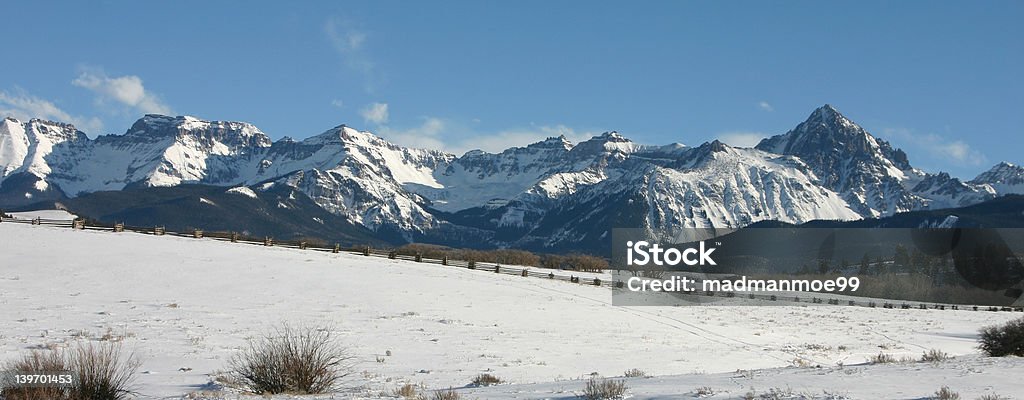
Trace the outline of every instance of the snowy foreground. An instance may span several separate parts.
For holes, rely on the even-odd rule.
[[[454,387],[467,399],[572,399],[579,395],[591,374],[621,377],[626,369],[638,368],[655,377],[626,380],[633,399],[695,398],[697,388],[710,387],[716,400],[782,391],[784,398],[924,399],[945,384],[968,400],[991,393],[1024,398],[1024,359],[980,357],[974,345],[978,328],[1022,316],[1018,313],[874,309],[834,306],[782,307],[612,307],[610,289],[403,261],[182,238],[96,232],[6,223],[0,227],[0,354],[6,361],[32,348],[61,345],[78,340],[121,340],[143,360],[137,385],[141,398],[238,397],[210,381],[226,368],[228,359],[253,335],[281,323],[332,325],[358,358],[351,391],[334,398],[385,398],[405,382],[433,389]],[[866,365],[867,358],[880,352],[916,358],[934,347],[957,357],[947,362]],[[486,371],[512,383],[485,388],[467,387],[473,376]]]

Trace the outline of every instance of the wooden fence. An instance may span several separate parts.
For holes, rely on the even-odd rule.
[[[0,223],[16,223],[112,232],[131,232],[154,235],[165,235],[201,239],[205,238],[238,243],[335,253],[343,252],[365,256],[402,260],[477,270],[503,274],[546,279],[591,286],[614,288],[624,288],[624,282],[555,273],[556,270],[535,269],[517,266],[504,266],[497,263],[449,259],[445,257],[441,259],[426,258],[419,254],[412,255],[401,254],[394,250],[375,249],[368,246],[356,248],[346,248],[338,244],[323,246],[305,241],[278,241],[271,237],[257,237],[245,236],[235,232],[213,232],[196,229],[185,232],[168,231],[164,226],[143,227],[129,226],[122,223],[108,224],[89,222],[83,219],[70,220],[9,218],[0,216]],[[862,300],[852,300],[848,298],[831,298],[822,293],[808,292],[797,295],[770,295],[750,293],[696,291],[678,293],[685,296],[722,297],[777,302],[838,305],[893,309],[922,309],[1024,312],[1024,307],[964,305],[923,302],[887,301],[878,299]]]

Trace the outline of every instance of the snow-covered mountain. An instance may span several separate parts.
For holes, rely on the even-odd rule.
[[[677,144],[654,146],[638,144],[613,131],[574,145],[562,136],[493,154],[475,150],[459,156],[440,151],[404,148],[371,134],[342,125],[300,141],[285,138],[274,142],[254,125],[238,122],[208,121],[186,116],[145,115],[123,135],[105,135],[92,140],[71,125],[34,119],[25,123],[7,117],[0,127],[0,206],[15,206],[87,195],[91,192],[198,184],[228,187],[246,186],[257,192],[271,190],[278,196],[291,190],[333,214],[397,241],[427,241],[450,244],[556,248],[596,247],[609,240],[611,227],[643,228],[668,234],[687,227],[741,227],[764,219],[798,223],[816,219],[845,220],[885,216],[912,210],[957,207],[977,203],[1005,193],[1024,192],[1024,169],[1004,162],[967,183],[943,173],[931,174],[912,167],[905,153],[864,130],[827,104],[790,131],[764,140],[754,148],[735,148],[716,141],[693,147]]]
[[[978,185],[987,185],[997,192],[1001,194],[1009,193],[1024,194],[1024,167],[1005,162],[1001,162],[989,170],[980,174],[968,183]]]

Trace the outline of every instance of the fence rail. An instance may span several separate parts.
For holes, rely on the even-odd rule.
[[[257,237],[245,236],[235,232],[214,232],[197,229],[183,232],[169,231],[163,226],[142,227],[126,225],[122,223],[106,224],[81,219],[67,220],[37,218],[29,219],[0,216],[0,223],[14,223],[111,232],[129,232],[153,235],[163,235],[202,239],[208,239],[238,243],[334,253],[342,252],[370,257],[376,257],[440,265],[512,275],[553,280],[590,286],[613,288],[624,288],[624,282],[557,273],[553,270],[540,270],[516,266],[506,266],[496,263],[444,258],[440,259],[427,258],[419,254],[410,255],[391,250],[375,249],[368,246],[357,248],[344,248],[339,244],[325,246],[307,241],[278,241],[271,237]],[[830,298],[814,292],[805,292],[798,295],[768,295],[749,293],[696,291],[679,294],[684,296],[736,298],[776,302],[784,302],[894,309],[919,309],[1024,312],[1024,307],[964,305],[924,302],[874,299],[868,300],[854,300],[847,298]]]

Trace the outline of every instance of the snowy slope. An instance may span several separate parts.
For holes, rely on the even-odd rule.
[[[250,336],[282,321],[331,325],[358,358],[352,392],[337,398],[378,398],[407,382],[432,388],[465,387],[474,375],[487,371],[516,384],[467,391],[465,398],[573,398],[591,373],[619,377],[626,369],[638,368],[661,378],[630,381],[635,398],[671,398],[704,385],[737,396],[748,386],[762,392],[777,385],[799,391],[842,390],[863,399],[878,399],[879,384],[856,388],[876,376],[906,395],[881,397],[917,398],[935,391],[942,376],[963,393],[981,393],[987,385],[1003,395],[1012,395],[1021,383],[1006,377],[1019,375],[1022,361],[978,359],[974,337],[979,327],[1018,318],[1021,314],[960,311],[871,309],[854,307],[612,307],[609,289],[410,262],[182,238],[108,233],[5,223],[0,225],[0,305],[0,352],[6,360],[36,346],[65,346],[74,341],[99,340],[106,332],[120,339],[142,359],[137,388],[143,398],[176,398],[201,389],[217,389],[206,385]],[[934,347],[963,358],[946,364],[869,367],[854,366],[880,351],[913,358]]]
[[[971,181],[972,184],[987,185],[991,187],[1000,194],[1013,193],[1020,194],[1024,194],[1024,167],[1005,162],[1001,162],[989,170],[981,174]]]

